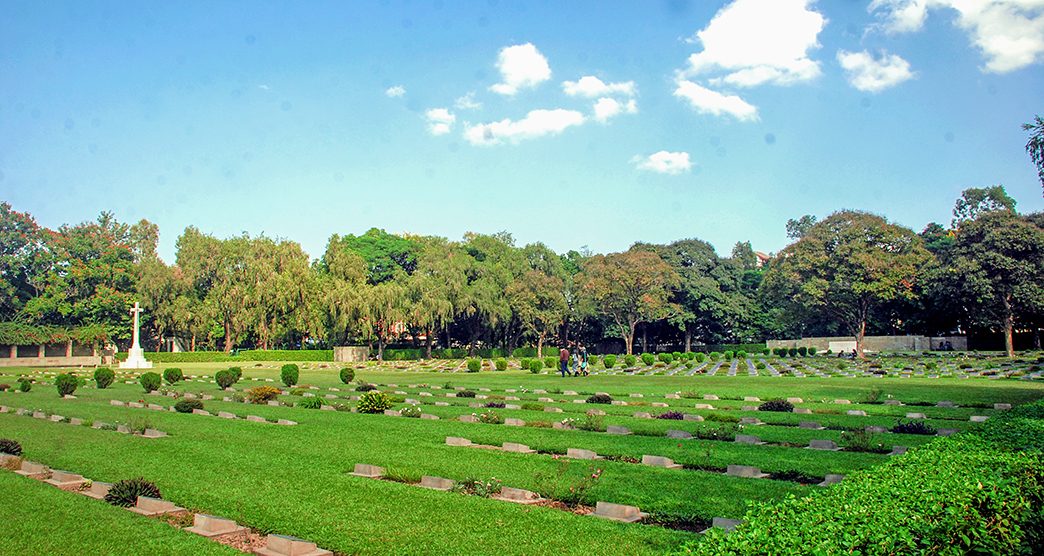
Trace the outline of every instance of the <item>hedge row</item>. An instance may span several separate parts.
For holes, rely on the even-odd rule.
[[[747,344],[724,344],[702,345],[692,345],[692,352],[720,352],[733,351],[731,352],[744,351],[750,353],[763,353],[767,347],[765,343],[751,343]]]
[[[192,363],[211,362],[264,361],[333,361],[333,350],[241,350],[234,355],[221,352],[203,351],[174,353],[170,352],[146,352],[145,357],[150,361],[162,363],[188,362]],[[123,360],[127,357],[126,351],[118,354],[118,359]]]
[[[942,438],[870,470],[848,476],[842,483],[804,498],[789,498],[781,502],[757,504],[747,513],[744,523],[731,533],[713,529],[704,538],[683,546],[680,553],[703,555],[742,554],[1032,554],[1044,544],[1044,400],[991,419],[978,431]]]

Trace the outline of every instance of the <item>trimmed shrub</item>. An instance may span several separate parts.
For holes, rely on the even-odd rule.
[[[409,405],[402,408],[399,412],[400,416],[408,418],[420,418],[422,413],[421,408],[416,405]]]
[[[522,410],[531,411],[543,411],[545,407],[543,404],[531,402],[525,402],[520,405]]]
[[[503,358],[499,358],[494,361],[496,371],[506,371],[508,364],[507,360]]]
[[[734,357],[734,352],[730,350],[723,352],[723,358],[727,361],[731,361]]]
[[[349,384],[353,381],[355,377],[355,373],[353,369],[345,367],[340,370],[339,375],[341,382],[345,384]]]
[[[722,356],[720,352],[712,351],[708,356],[711,361],[716,361],[720,360]]]
[[[617,356],[612,354],[608,354],[603,357],[603,364],[605,368],[610,369],[615,367],[617,360]]]
[[[180,381],[184,378],[182,370],[179,368],[168,368],[164,370],[163,375],[164,380],[170,385],[173,385]]]
[[[65,373],[56,377],[54,382],[59,396],[72,395],[78,387],[78,379],[71,374]]]
[[[675,360],[675,357],[670,353],[660,353],[657,357],[662,363],[669,364]]]
[[[525,370],[529,370],[530,366],[530,362],[533,358],[525,357],[520,359],[519,364],[521,369]]]
[[[683,420],[684,416],[681,412],[675,411],[668,411],[655,416],[657,419],[672,420]]]
[[[365,383],[367,384],[361,384],[355,388],[357,392],[367,392],[379,389],[376,385]]]
[[[745,359],[748,357],[748,353],[745,351],[736,351],[735,357],[738,359]]]
[[[489,408],[497,408],[502,409],[506,407],[506,402],[492,401],[485,404],[484,403],[484,407]]]
[[[543,364],[539,359],[534,359],[529,362],[529,371],[534,374],[539,373],[543,368]]]
[[[642,353],[640,357],[643,363],[647,366],[651,366],[655,363],[656,359],[654,355],[650,353]]]
[[[472,358],[467,361],[467,372],[471,373],[475,373],[480,371],[482,366],[482,360],[477,358]]]
[[[684,356],[681,352],[675,351],[671,353],[673,360],[678,361],[683,360]]]
[[[272,400],[275,400],[281,393],[279,389],[269,386],[259,386],[246,390],[247,399],[250,403],[257,404],[264,404]]]
[[[235,377],[230,371],[226,370],[221,370],[214,375],[215,381],[221,389],[226,389],[231,386],[235,383]]]
[[[115,378],[115,373],[110,368],[104,367],[99,367],[94,372],[93,376],[98,389],[106,389],[111,385]]]
[[[16,456],[21,456],[23,452],[20,443],[15,440],[9,439],[0,439],[0,453]]]
[[[469,390],[462,390],[456,392],[456,398],[475,398],[477,394],[473,391]]]
[[[808,347],[807,352],[808,356],[815,356],[817,353],[817,348],[813,347]]]
[[[182,399],[174,404],[175,411],[181,413],[191,413],[197,409],[202,410],[204,407],[203,401],[196,399]]]
[[[760,361],[756,363],[755,364],[755,368],[758,370],[763,370],[767,368],[766,362]]]
[[[637,359],[635,355],[631,354],[624,355],[624,365],[629,368],[635,366]]]
[[[586,399],[586,403],[595,404],[610,404],[613,400],[611,396],[607,394],[595,394]]]
[[[111,486],[108,492],[105,496],[105,501],[112,505],[122,507],[129,507],[135,505],[139,496],[155,498],[160,498],[161,494],[158,488],[155,484],[140,477],[131,479],[118,481]]]
[[[32,387],[32,382],[28,379],[23,377],[19,378],[17,382],[19,391],[25,393],[30,391]]]
[[[299,367],[295,364],[284,364],[281,369],[281,382],[288,387],[292,387],[298,383],[299,377]]]
[[[360,413],[372,414],[381,413],[386,410],[391,408],[391,400],[382,392],[374,390],[363,394],[358,401],[357,410]]]
[[[706,361],[708,357],[706,353],[698,352],[693,355],[695,359],[698,363],[702,363]]]
[[[923,421],[917,420],[906,422],[900,420],[890,429],[892,433],[923,435],[934,435],[938,432],[933,426]]]
[[[797,348],[797,354],[802,357],[803,357],[807,356],[808,352],[808,351],[807,347],[803,346]]]
[[[787,401],[780,399],[776,399],[772,400],[769,400],[759,405],[759,411],[778,412],[793,412],[794,408],[793,404]]]
[[[139,383],[147,394],[156,390],[161,386],[162,380],[159,374],[154,372],[149,372],[142,374],[139,378]]]
[[[478,420],[483,423],[488,424],[504,424],[504,417],[495,411],[490,409],[477,415]]]
[[[303,398],[294,404],[296,405],[294,406],[306,409],[320,409],[323,404],[322,399],[315,397],[310,397],[308,398]]]
[[[238,383],[242,378],[243,373],[241,367],[230,367],[226,370],[232,375],[234,379],[234,383]]]
[[[798,353],[798,349],[793,347],[787,349],[787,355],[790,357],[796,357]]]
[[[549,368],[555,368],[558,362],[559,361],[557,357],[545,357],[543,360],[544,367]]]

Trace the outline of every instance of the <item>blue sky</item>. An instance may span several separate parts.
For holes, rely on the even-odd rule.
[[[587,246],[597,252],[623,250],[635,241],[666,242],[690,236],[708,240],[726,255],[736,241],[750,240],[757,250],[775,251],[786,245],[786,219],[850,208],[873,211],[919,231],[929,221],[948,222],[954,200],[964,188],[1003,184],[1025,212],[1044,208],[1020,125],[1044,111],[1044,0],[877,0],[837,2],[789,0],[627,2],[393,1],[378,2],[1,2],[0,42],[0,197],[51,227],[87,220],[108,209],[127,222],[147,217],[161,226],[161,254],[171,262],[176,238],[188,224],[222,237],[244,232],[293,239],[318,258],[330,234],[360,233],[371,227],[459,239],[466,232],[510,231],[519,243],[542,241],[559,251]]]

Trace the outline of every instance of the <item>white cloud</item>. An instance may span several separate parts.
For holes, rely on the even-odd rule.
[[[758,121],[757,108],[735,95],[728,95],[708,89],[689,80],[680,79],[676,82],[677,87],[673,94],[689,102],[692,107],[701,113],[715,115],[730,115],[741,121]]]
[[[865,50],[861,52],[848,52],[840,49],[837,54],[837,60],[845,71],[849,82],[853,87],[861,91],[872,92],[879,92],[899,84],[914,77],[909,63],[898,55],[882,52],[880,57],[876,58]]]
[[[970,40],[982,53],[986,60],[984,71],[996,73],[1005,73],[1044,61],[1044,0],[874,0],[868,8],[883,21],[882,28],[891,33],[913,32],[922,28],[930,10],[937,9],[953,9],[959,14],[954,23],[969,35]]]
[[[504,95],[510,96],[516,94],[520,89],[533,87],[551,78],[551,71],[547,60],[532,43],[506,47],[500,50],[498,57],[497,66],[502,76],[502,82],[489,87],[491,91]]]
[[[595,119],[600,122],[605,122],[612,117],[624,113],[632,114],[637,113],[637,107],[635,99],[631,99],[624,103],[609,97],[602,97],[595,102],[593,106]]]
[[[577,111],[562,109],[547,110],[543,109],[537,109],[529,112],[523,119],[516,121],[505,119],[500,121],[474,125],[465,125],[464,138],[473,145],[486,146],[497,145],[507,142],[514,143],[547,135],[552,135],[560,133],[570,127],[583,124],[585,120],[584,115]]]
[[[392,98],[396,98],[404,96],[406,94],[406,90],[404,86],[400,85],[395,85],[385,90],[385,95]]]
[[[434,108],[426,111],[425,115],[428,125],[428,129],[431,134],[437,136],[446,134],[450,132],[456,120],[456,116],[445,108]]]
[[[482,108],[482,104],[474,100],[475,92],[470,92],[456,99],[455,106],[458,110],[476,110]]]
[[[690,55],[688,67],[682,70],[683,77],[693,77],[716,73],[712,85],[726,84],[741,87],[750,87],[765,84],[787,85],[813,79],[820,75],[819,63],[809,58],[809,52],[819,47],[818,36],[827,21],[821,14],[810,8],[811,0],[736,0],[716,13],[707,26],[695,35],[703,47],[703,51]]]
[[[692,167],[690,156],[687,152],[678,152],[660,151],[645,157],[639,156],[635,156],[632,161],[638,169],[646,170],[669,175],[676,175],[690,171]]]
[[[615,94],[619,94],[627,96],[634,96],[635,92],[635,85],[633,81],[614,83],[606,83],[594,76],[583,76],[577,81],[566,81],[562,83],[563,91],[570,96],[580,96],[590,98]]]
[[[258,87],[259,89],[267,91],[270,90],[270,86],[266,84],[262,84],[258,85]]]

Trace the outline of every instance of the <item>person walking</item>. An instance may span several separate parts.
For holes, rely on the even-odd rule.
[[[580,360],[578,351],[575,351],[572,355],[570,364],[571,370],[573,376],[579,376],[579,362]]]
[[[589,372],[588,368],[589,358],[586,348],[583,344],[579,344],[579,363],[580,371],[583,376],[589,376]]]
[[[570,357],[570,353],[568,349],[563,345],[560,350],[559,354],[559,358],[561,377],[562,375],[563,379],[568,371],[568,366]]]

